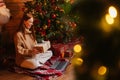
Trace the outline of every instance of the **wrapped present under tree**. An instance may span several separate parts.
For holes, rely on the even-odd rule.
[[[72,57],[73,53],[73,47],[77,44],[83,44],[83,38],[81,37],[82,38],[72,40],[71,42],[65,43],[57,43],[51,44],[51,48],[55,56],[58,56],[63,58],[64,57]]]

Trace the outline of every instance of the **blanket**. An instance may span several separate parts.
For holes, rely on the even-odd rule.
[[[38,68],[34,70],[32,70],[21,68],[16,66],[15,65],[14,70],[16,73],[21,73],[19,74],[23,73],[21,74],[26,74],[35,78],[35,80],[50,80],[54,78],[58,77],[62,75],[62,72],[58,70],[52,69],[51,69],[47,66],[43,66]]]
[[[57,58],[53,57],[52,57],[50,61],[47,61],[44,65],[39,67],[35,69],[30,70],[32,69],[30,69],[22,68],[18,66],[14,65],[14,68],[13,66],[11,70],[10,68],[10,71],[14,71],[14,72],[22,74],[26,74],[35,78],[35,80],[52,80],[50,79],[54,80],[53,79],[58,77],[62,75],[63,73],[63,71],[57,70],[50,67],[55,61]]]

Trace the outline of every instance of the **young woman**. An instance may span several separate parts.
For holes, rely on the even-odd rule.
[[[17,32],[14,37],[14,41],[16,50],[16,64],[21,67],[30,69],[34,69],[38,67],[43,65],[47,60],[51,58],[52,54],[52,50],[51,52],[50,50],[45,52],[46,53],[41,53],[36,49],[34,47],[37,43],[35,36],[35,34],[33,24],[33,16],[30,14],[25,14],[24,13],[23,18],[21,21],[20,26]]]

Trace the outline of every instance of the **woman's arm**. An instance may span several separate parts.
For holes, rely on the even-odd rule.
[[[23,42],[22,37],[21,38],[20,33],[17,33],[14,37],[14,41],[16,52],[22,55],[31,56],[32,54],[31,55],[32,51],[31,49],[26,49]]]

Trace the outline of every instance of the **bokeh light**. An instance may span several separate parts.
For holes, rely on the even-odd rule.
[[[108,24],[113,24],[114,23],[114,19],[108,14],[107,15],[106,13],[105,18]]]
[[[104,66],[100,66],[98,70],[98,74],[101,75],[105,75],[107,71],[107,68]]]
[[[81,58],[74,58],[73,60],[72,58],[72,63],[75,65],[79,65],[79,66],[83,64],[83,59]]]
[[[82,48],[81,45],[77,44],[74,46],[74,52],[78,53],[81,52]]]
[[[114,6],[110,6],[108,10],[109,13],[112,18],[118,17],[117,16],[117,10]]]

